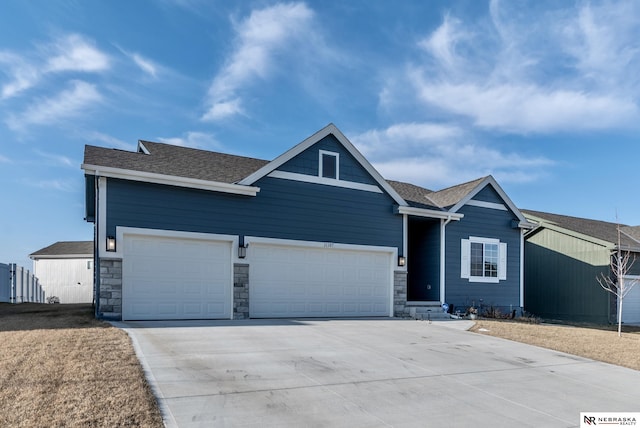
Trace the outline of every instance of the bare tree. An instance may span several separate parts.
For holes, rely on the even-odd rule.
[[[601,287],[605,290],[613,294],[617,297],[618,313],[617,312],[618,328],[618,336],[621,336],[621,332],[623,305],[624,298],[638,282],[638,278],[630,281],[625,281],[625,278],[635,262],[635,254],[633,258],[630,251],[622,251],[621,246],[621,236],[620,225],[618,221],[617,228],[617,239],[618,239],[616,252],[614,257],[611,257],[610,268],[611,273],[607,275],[601,273],[597,280]]]

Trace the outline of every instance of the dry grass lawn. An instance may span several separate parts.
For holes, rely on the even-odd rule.
[[[0,304],[0,427],[162,427],[163,423],[154,398],[126,333],[94,318],[90,305]]]
[[[543,324],[531,324],[511,321],[497,320],[479,320],[471,330],[482,334],[486,334],[555,350],[633,369],[640,370],[640,327],[624,327],[622,337],[617,336],[617,326],[578,326]]]

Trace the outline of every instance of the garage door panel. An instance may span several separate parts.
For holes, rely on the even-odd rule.
[[[390,252],[310,247],[292,247],[252,243],[249,256],[250,274],[250,317],[328,317],[361,316],[390,316],[392,277]]]
[[[174,238],[142,235],[125,235],[123,255],[123,320],[162,319],[199,319],[230,318],[231,306],[232,270],[231,243],[211,240]]]

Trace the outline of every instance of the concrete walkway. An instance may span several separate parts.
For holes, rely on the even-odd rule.
[[[469,321],[433,322],[385,319],[367,320],[272,320],[183,322],[137,322],[119,323],[130,335],[158,398],[168,427],[468,427],[578,427],[580,412],[640,412],[640,372],[540,348],[467,332]]]

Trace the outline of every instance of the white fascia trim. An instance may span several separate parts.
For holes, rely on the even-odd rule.
[[[153,173],[121,169],[120,168],[106,167],[86,164],[82,164],[81,167],[86,174],[135,181],[191,188],[250,196],[255,196],[260,191],[259,187],[249,186],[211,181]]]
[[[100,250],[104,252],[102,257],[111,258],[123,258],[123,250],[125,235],[136,235],[140,236],[185,239],[211,241],[226,242],[233,246],[231,253],[234,260],[237,258],[237,250],[234,254],[233,248],[237,248],[239,241],[238,235],[215,234],[196,232],[142,228],[118,226],[116,228],[116,252],[107,252],[106,248]],[[106,236],[104,240],[105,247],[106,245]]]
[[[416,216],[421,217],[442,219],[459,220],[463,218],[465,214],[454,213],[443,211],[439,211],[420,208],[404,206],[396,207],[396,212],[399,214],[404,214]]]
[[[538,225],[534,223],[532,223],[528,221],[521,221],[520,223],[519,221],[518,227],[522,229],[527,229],[531,230],[536,228]]]
[[[466,205],[484,208],[504,211],[508,211],[507,207],[503,204],[496,203],[477,200],[471,199],[466,204]]]
[[[289,160],[293,158],[328,135],[333,134],[343,146],[365,169],[378,183],[380,187],[390,195],[399,206],[408,206],[408,203],[400,196],[355,147],[334,124],[330,124],[325,127],[292,148],[264,166],[238,183],[242,185],[253,185],[256,181],[272,172]]]
[[[29,258],[35,261],[40,260],[71,259],[92,259],[94,254],[61,254],[59,255],[30,255]]]
[[[138,142],[138,151],[140,151],[141,150],[143,154],[149,155],[150,153],[150,152],[146,147],[140,139]]]
[[[309,183],[325,185],[337,187],[353,189],[377,193],[384,193],[378,186],[354,182],[309,175],[276,170],[271,172],[267,176],[272,178],[276,178]]]

